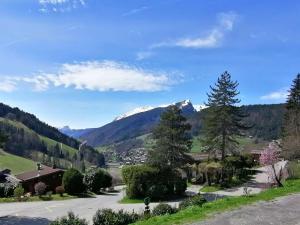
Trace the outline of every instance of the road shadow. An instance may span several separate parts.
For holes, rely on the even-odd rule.
[[[49,225],[49,224],[51,221],[47,219],[43,218],[39,218],[21,217],[11,216],[8,216],[4,217],[0,217],[0,224],[3,225]]]

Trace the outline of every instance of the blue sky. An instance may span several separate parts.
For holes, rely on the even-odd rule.
[[[214,83],[218,76],[226,70],[230,72],[233,78],[239,81],[242,104],[256,104],[284,102],[287,89],[298,72],[300,59],[299,51],[300,43],[300,1],[267,0],[263,1],[243,0],[235,1],[213,0],[209,1],[195,0],[126,0],[122,1],[104,0],[1,0],[0,5],[0,79],[0,95],[1,101],[12,106],[17,106],[36,115],[42,120],[54,126],[69,125],[74,128],[97,127],[109,122],[119,115],[140,106],[155,106],[190,99],[195,104],[203,104],[210,85]]]

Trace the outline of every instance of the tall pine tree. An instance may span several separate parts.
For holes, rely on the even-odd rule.
[[[156,143],[153,149],[149,151],[148,158],[148,164],[157,167],[161,169],[172,169],[179,168],[184,165],[189,159],[188,152],[190,152],[192,143],[191,138],[189,132],[191,128],[190,124],[187,123],[185,117],[181,115],[181,111],[176,105],[172,105],[162,114],[159,125],[154,129],[153,133]]]
[[[214,87],[210,86],[211,91],[208,95],[208,101],[206,104],[208,107],[206,115],[204,119],[204,141],[209,151],[220,151],[222,160],[224,160],[228,151],[235,150],[239,143],[238,143],[237,139],[239,136],[243,136],[242,130],[247,128],[242,122],[243,117],[245,117],[237,105],[240,101],[240,99],[236,97],[240,94],[237,89],[238,85],[239,85],[237,81],[232,81],[229,73],[225,71],[218,79]]]
[[[300,158],[300,74],[298,74],[294,80],[289,92],[286,107],[287,110],[285,116],[283,128],[283,144],[282,142],[283,148],[283,152],[285,156],[287,159],[291,159]]]

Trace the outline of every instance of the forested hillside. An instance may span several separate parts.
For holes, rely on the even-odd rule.
[[[103,166],[105,164],[103,155],[91,147],[89,146],[85,146],[80,153],[78,150],[80,143],[79,141],[64,134],[63,134],[55,128],[48,125],[42,122],[33,115],[25,112],[16,108],[12,108],[4,104],[0,104],[0,132],[8,137],[3,147],[5,151],[10,153],[42,162],[49,165],[55,165],[63,168],[68,167],[72,164],[82,169],[87,164],[91,164],[99,166]]]

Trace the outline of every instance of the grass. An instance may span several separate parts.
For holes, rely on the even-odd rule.
[[[28,197],[30,198],[26,199],[26,202],[45,201],[57,201],[68,200],[78,198],[77,196],[73,196],[66,194],[65,194],[62,196],[61,196],[57,194],[54,194],[50,196],[52,197],[46,196],[47,195],[40,197],[36,196]],[[0,198],[0,203],[5,203],[18,202],[18,199],[14,198],[15,197],[12,197],[8,198]]]
[[[268,201],[278,197],[285,196],[294,193],[300,192],[300,179],[295,180],[289,180],[284,183],[284,187],[280,188],[275,188],[267,190],[256,195],[248,196],[234,197],[230,197],[222,199],[217,200],[212,202],[206,203],[201,207],[193,206],[179,212],[175,214],[153,217],[147,220],[137,222],[135,225],[158,225],[162,224],[166,225],[177,224],[183,224],[203,220],[217,213],[229,210],[235,209],[244,205],[248,205],[260,201]]]
[[[126,196],[122,198],[119,202],[119,203],[124,204],[133,204],[144,203],[144,200],[142,199],[131,199]]]
[[[206,186],[202,187],[199,191],[204,192],[214,192],[218,191],[222,189],[220,186],[221,185],[214,185],[210,186]]]
[[[26,171],[34,170],[36,167],[36,163],[33,161],[25,158],[10,154],[1,150],[0,151],[0,169],[5,169],[7,168],[11,170],[12,172],[12,174],[18,174],[23,172]]]

